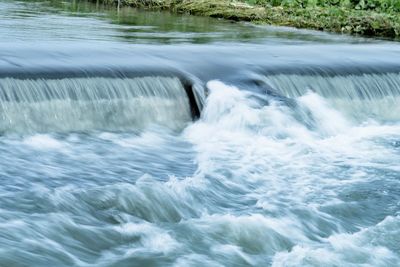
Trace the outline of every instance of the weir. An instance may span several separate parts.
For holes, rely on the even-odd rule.
[[[186,93],[185,85],[176,77],[151,76],[149,77],[127,78],[93,77],[81,78],[43,79],[27,79],[5,78],[0,79],[0,132],[6,133],[11,132],[23,133],[36,132],[54,132],[100,130],[136,130],[154,124],[166,126],[174,129],[181,128],[198,112],[189,106],[191,105],[189,98],[194,102],[193,96]]]
[[[276,90],[285,97],[292,98],[300,97],[310,91],[314,92],[328,100],[336,109],[344,113],[357,120],[364,120],[370,118],[385,121],[395,121],[400,119],[400,108],[398,104],[400,100],[400,73],[363,73],[357,74],[323,75],[310,73],[305,75],[295,74],[283,74],[264,76],[263,81]]]
[[[117,68],[113,71],[99,71],[94,69],[84,72],[60,72],[61,70],[41,72],[23,72],[5,75],[5,70],[0,80],[0,133],[57,132],[99,130],[117,131],[122,130],[137,130],[155,124],[177,129],[183,128],[187,122],[199,118],[206,94],[202,85],[208,80],[201,80],[194,75],[184,75],[177,71],[143,69],[140,73],[138,70],[122,70]],[[342,68],[299,68],[297,72],[295,65],[278,72],[278,68],[273,72],[239,74],[238,79],[227,81],[238,88],[264,94],[270,99],[283,100],[295,113],[298,108],[295,99],[313,91],[323,97],[336,109],[357,121],[372,119],[380,121],[397,121],[400,117],[400,108],[397,104],[400,100],[400,72],[374,72],[373,68],[346,73]]]
[[[186,122],[199,118],[207,93],[205,85],[210,80],[218,80],[243,90],[247,90],[266,95],[264,104],[268,105],[271,99],[278,99],[290,106],[294,113],[299,109],[296,99],[312,91],[325,98],[334,108],[359,122],[371,119],[391,122],[399,119],[400,65],[395,57],[400,51],[389,47],[383,55],[374,53],[378,48],[373,46],[352,48],[331,46],[299,47],[300,55],[294,53],[290,46],[253,47],[246,52],[246,57],[240,58],[241,48],[232,47],[221,49],[215,46],[199,47],[155,47],[135,46],[135,50],[125,46],[97,48],[69,48],[64,52],[59,46],[31,48],[19,46],[16,53],[3,46],[0,53],[0,80],[1,132],[36,132],[139,129],[153,123],[179,129]],[[338,56],[344,53],[351,55],[351,60],[343,60]]]

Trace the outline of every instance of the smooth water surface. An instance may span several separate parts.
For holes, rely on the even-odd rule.
[[[47,42],[96,42],[98,47],[100,42],[163,44],[195,43],[200,44],[214,42],[245,42],[260,43],[264,42],[294,44],[317,41],[324,42],[374,42],[370,40],[328,35],[324,33],[275,27],[260,27],[210,18],[185,15],[176,15],[166,12],[145,11],[127,7],[118,8],[96,2],[75,1],[23,1],[1,0],[0,5],[0,30],[1,42],[7,43],[26,42],[34,43]]]
[[[275,266],[400,266],[400,45],[386,41],[357,38],[284,28],[256,26],[214,19],[122,8],[120,11],[97,3],[52,1],[46,2],[1,0],[0,5],[0,266]],[[193,105],[187,92],[196,89],[196,101],[202,109],[200,119],[193,118]]]

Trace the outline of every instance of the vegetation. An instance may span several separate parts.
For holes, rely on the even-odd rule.
[[[329,7],[327,8],[335,7],[339,7],[358,10],[371,10],[379,12],[400,12],[400,0],[247,0],[248,3],[256,5],[273,6],[296,7],[300,8],[315,7]]]
[[[400,38],[400,0],[249,0],[243,2],[228,0],[121,0],[121,4],[144,8],[159,9],[163,9],[199,15],[223,18],[240,21],[249,21],[257,23],[265,23],[273,25],[287,26],[361,35],[390,38]],[[102,1],[115,2],[118,0],[99,0]]]
[[[275,20],[270,20],[266,17],[266,21],[275,24],[292,26],[302,28],[307,28],[371,36],[395,38],[400,38],[400,0],[248,0],[247,2],[254,5],[262,6],[267,10],[274,10],[274,8],[282,8],[281,15],[285,17]]]

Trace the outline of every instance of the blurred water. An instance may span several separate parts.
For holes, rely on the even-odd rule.
[[[84,78],[51,80],[34,80],[0,79],[0,130],[3,134],[14,133],[66,132],[71,131],[109,130],[120,131],[133,128],[139,131],[153,124],[161,125],[174,129],[181,129],[191,120],[189,103],[184,89],[179,79],[162,77],[147,77],[132,79]]]
[[[253,28],[248,25],[210,19],[122,9],[123,16],[108,8],[83,2],[17,2],[1,1],[0,6],[0,131],[0,266],[338,266],[400,266],[400,171],[399,72],[395,64],[400,54],[398,44],[287,29]],[[207,94],[200,119],[193,121],[181,73]],[[315,56],[326,65],[342,62],[351,64],[331,72],[302,74],[313,62]],[[131,75],[126,69],[135,67],[151,69],[161,67],[179,70],[179,75],[161,72]],[[286,67],[298,67],[298,72],[268,74],[263,67],[268,66],[276,72],[284,63]],[[313,50],[329,51],[325,57]],[[92,69],[104,65],[100,72]],[[144,47],[136,43],[153,44]],[[302,48],[291,45],[302,44]]]
[[[163,128],[154,128],[138,133],[121,133],[103,132],[64,134],[36,134],[23,137],[0,137],[1,163],[1,195],[0,230],[1,241],[0,260],[4,266],[133,266],[166,266],[210,265],[335,266],[398,266],[400,211],[399,159],[400,125],[354,124],[315,93],[310,93],[297,100],[315,116],[316,129],[310,130],[287,111],[287,107],[279,105],[262,106],[252,101],[250,94],[215,81],[208,84],[211,91],[202,118],[178,134]]]

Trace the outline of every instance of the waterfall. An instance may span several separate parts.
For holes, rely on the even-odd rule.
[[[382,74],[334,75],[315,75],[281,74],[265,76],[263,81],[286,97],[293,98],[301,96],[307,93],[307,91],[312,91],[325,98],[338,110],[347,114],[355,120],[362,120],[371,118],[382,121],[395,121],[400,119],[400,106],[397,104],[400,103],[400,73],[384,73]]]
[[[98,77],[84,78],[42,79],[26,79],[4,78],[0,79],[0,133],[9,133],[56,132],[102,130],[113,131],[139,129],[155,124],[177,129],[184,127],[191,119],[190,104],[184,87],[179,79],[174,77],[149,77],[138,78],[102,78]]]

